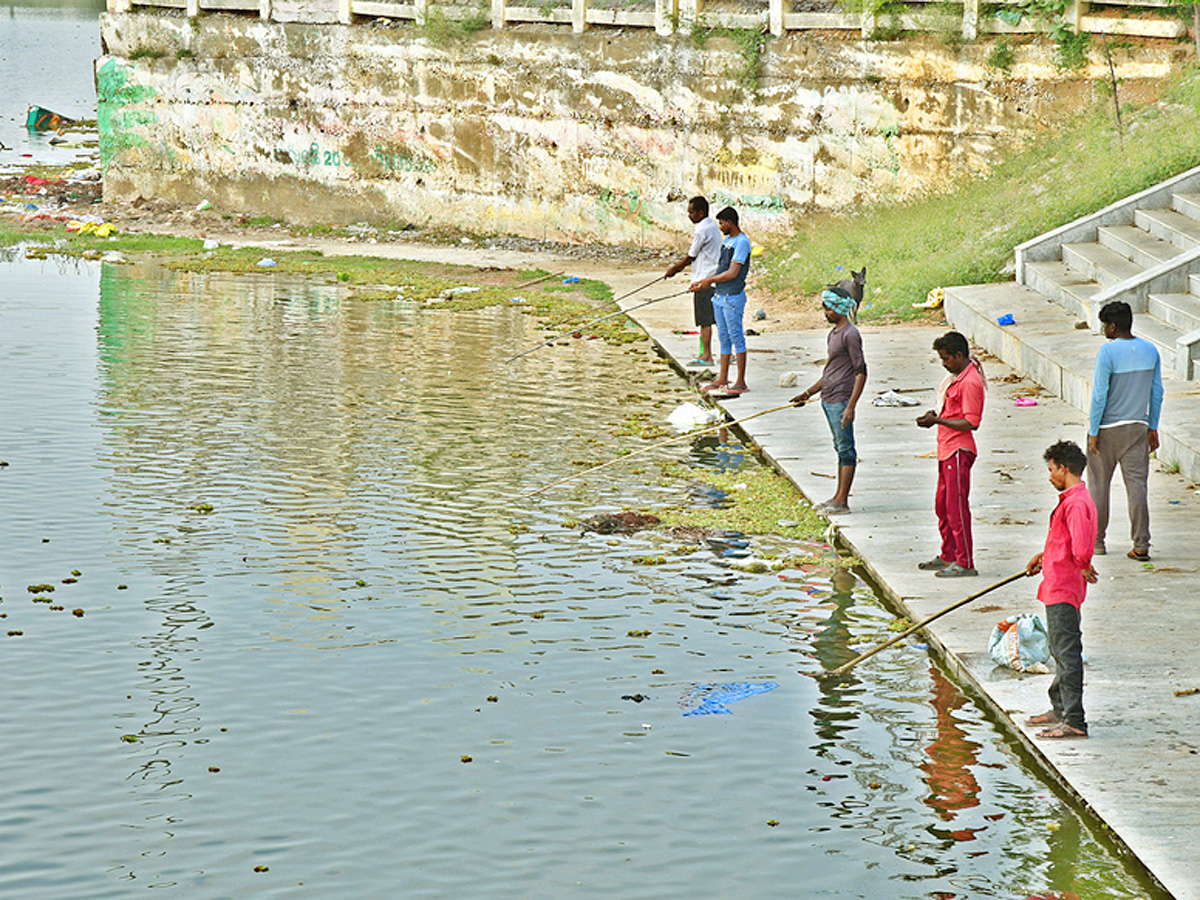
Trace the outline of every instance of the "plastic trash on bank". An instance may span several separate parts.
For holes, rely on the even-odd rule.
[[[460,296],[478,292],[482,289],[477,286],[460,286],[443,290],[439,298],[447,300]]]
[[[943,305],[945,296],[944,289],[939,287],[931,290],[927,293],[927,298],[924,302],[911,304],[914,308],[929,309],[938,309]]]
[[[34,105],[27,108],[26,129],[33,131],[61,131],[72,125],[76,124],[76,120],[54,112],[39,106]]]
[[[718,409],[706,409],[690,402],[685,402],[674,410],[668,417],[668,424],[677,431],[682,433],[701,427],[714,424],[721,420],[722,414]]]
[[[1008,617],[997,624],[990,635],[988,652],[997,664],[1017,671],[1043,674],[1049,671],[1045,663],[1050,657],[1047,627],[1041,617],[1035,614],[1027,613]]]
[[[872,401],[872,405],[879,407],[910,407],[919,405],[917,400],[911,398],[905,397],[894,390],[889,390],[884,393],[876,397]]]

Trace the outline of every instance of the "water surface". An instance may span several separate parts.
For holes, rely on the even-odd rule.
[[[1081,898],[1157,897],[1023,760],[993,725],[914,644],[882,655],[833,685],[808,677],[887,637],[891,617],[855,577],[818,566],[754,575],[730,568],[729,544],[689,546],[657,534],[597,535],[572,524],[594,513],[705,497],[684,483],[659,479],[657,462],[615,467],[522,502],[519,495],[642,442],[621,432],[633,412],[664,418],[689,392],[645,346],[618,350],[593,341],[546,349],[511,367],[501,360],[540,339],[532,320],[511,308],[453,315],[408,302],[351,300],[339,285],[260,276],[195,275],[61,259],[26,260],[18,249],[0,264],[0,380],[6,387],[0,432],[0,726],[0,896],[36,900],[138,896],[343,898],[1020,897],[1072,891]],[[738,447],[682,448],[657,456],[697,464],[754,464]],[[757,540],[744,549],[757,554],[821,550]]]

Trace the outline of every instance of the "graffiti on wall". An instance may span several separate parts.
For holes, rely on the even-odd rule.
[[[283,146],[276,149],[273,155],[276,161],[302,168],[359,168],[354,159],[339,148],[322,147],[319,142],[313,141],[308,146],[294,147]],[[422,155],[375,146],[367,155],[387,173],[431,173],[438,169],[437,161]]]
[[[115,59],[108,59],[96,73],[97,99],[97,121],[101,168],[105,170],[116,156],[129,149],[149,145],[139,130],[158,121],[155,113],[144,105],[158,95],[152,87],[130,83],[131,69],[127,66],[119,65]]]

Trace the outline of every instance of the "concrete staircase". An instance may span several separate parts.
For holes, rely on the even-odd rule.
[[[1199,167],[1016,247],[1016,283],[945,288],[947,319],[973,341],[1085,413],[1089,407],[1094,357],[1103,340],[1099,333],[1098,310],[1112,299],[1128,302],[1134,311],[1134,333],[1155,343],[1162,357],[1165,393],[1160,456],[1196,482],[1200,479],[1200,184]],[[998,319],[1011,314],[1015,324],[1000,326]]]
[[[1137,322],[1136,333],[1157,344],[1165,367],[1187,381],[1196,377],[1196,360],[1200,352],[1200,167],[1016,247],[1017,281],[1058,303],[1069,313],[1099,331],[1099,308],[1113,300],[1123,300],[1132,306]]]

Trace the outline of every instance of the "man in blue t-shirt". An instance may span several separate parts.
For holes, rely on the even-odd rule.
[[[1149,560],[1150,533],[1147,491],[1149,455],[1159,447],[1158,426],[1163,394],[1160,356],[1152,343],[1132,335],[1132,310],[1128,303],[1114,300],[1103,307],[1098,314],[1108,341],[1097,354],[1091,396],[1087,462],[1087,484],[1097,510],[1096,554],[1106,553],[1105,537],[1109,516],[1109,492],[1115,468],[1120,465],[1126,491],[1133,547],[1126,555],[1138,561]]]
[[[724,237],[722,244],[717,274],[693,282],[689,289],[695,291],[714,289],[712,302],[720,346],[720,364],[717,378],[701,390],[737,396],[749,390],[745,380],[747,356],[746,342],[742,322],[746,302],[745,283],[750,263],[751,241],[739,228],[737,211],[727,206],[716,214],[717,223]],[[728,380],[731,357],[735,352],[737,359],[737,380],[731,385]]]

